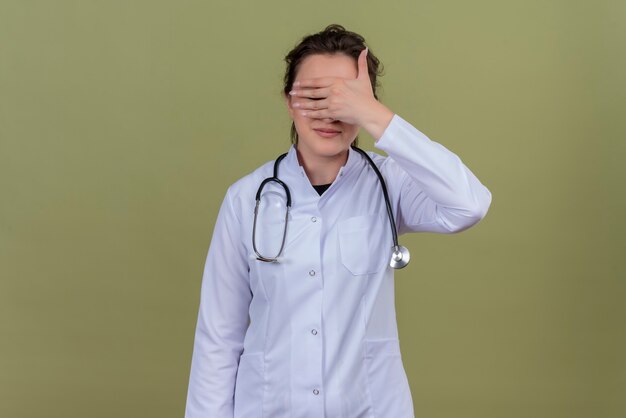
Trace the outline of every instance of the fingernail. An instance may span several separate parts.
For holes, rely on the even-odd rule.
[[[295,81],[293,84],[293,87],[295,87],[299,86],[300,81],[299,83],[299,81]]]
[[[288,93],[291,95],[295,95],[296,94],[295,90],[292,90]]]

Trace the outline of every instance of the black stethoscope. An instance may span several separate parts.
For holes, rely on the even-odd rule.
[[[273,171],[273,176],[265,179],[260,185],[256,194],[256,203],[254,211],[254,219],[252,235],[253,248],[258,260],[266,262],[277,262],[284,248],[287,228],[287,223],[290,207],[291,209],[291,195],[288,186],[278,178],[278,167],[281,161],[286,157],[287,153],[284,153],[275,160]],[[284,229],[283,233],[281,246],[276,257],[264,257],[258,251],[256,245],[256,227],[258,211],[263,187],[270,182],[275,182],[282,186],[286,194],[286,209]],[[366,152],[355,146],[351,146],[353,150],[358,152],[365,157],[376,174],[382,188],[393,237],[393,250],[390,262],[391,267],[397,269],[405,267],[410,262],[410,254],[407,248],[398,244],[396,226],[391,207],[385,182],[380,172],[372,160]]]

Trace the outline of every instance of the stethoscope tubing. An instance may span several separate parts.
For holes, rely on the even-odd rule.
[[[258,189],[255,197],[256,201],[254,212],[253,229],[252,234],[253,248],[258,260],[268,262],[276,262],[283,251],[286,239],[289,212],[291,207],[291,194],[288,185],[278,178],[278,168],[280,163],[287,155],[287,153],[283,153],[275,160],[273,170],[273,176],[263,180]],[[274,182],[280,185],[284,190],[287,198],[284,230],[280,249],[275,257],[266,257],[260,254],[256,246],[256,229],[258,213],[262,191],[267,183]],[[402,268],[407,265],[410,259],[410,254],[407,248],[399,246],[396,226],[385,180],[377,167],[371,158],[364,150],[352,145],[351,148],[362,155],[368,161],[369,165],[374,171],[380,183],[384,198],[394,244],[392,258],[390,264],[393,268]]]
[[[398,242],[397,231],[395,221],[392,210],[388,193],[385,180],[377,167],[373,161],[367,153],[363,150],[353,145],[352,148],[358,152],[367,159],[367,160],[377,176],[382,189],[386,206],[388,217],[391,225],[394,247],[399,247]]]

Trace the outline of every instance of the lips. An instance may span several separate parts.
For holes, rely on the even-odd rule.
[[[314,129],[314,130],[318,136],[325,138],[334,138],[338,136],[340,132],[340,131],[329,129],[321,128],[323,129]]]

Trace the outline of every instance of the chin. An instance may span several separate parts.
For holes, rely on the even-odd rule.
[[[341,154],[348,151],[349,145],[350,144],[346,145],[344,141],[336,140],[323,140],[306,141],[305,147],[312,153],[318,156],[325,157],[333,157]]]

